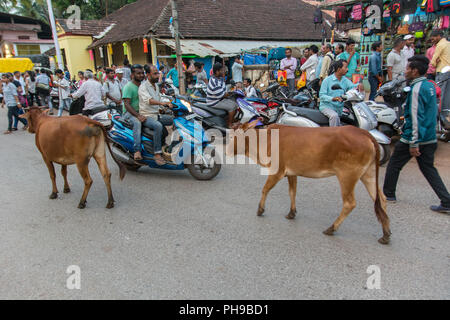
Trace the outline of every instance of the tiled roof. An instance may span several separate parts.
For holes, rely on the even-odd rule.
[[[69,33],[75,35],[87,35],[94,36],[99,34],[113,23],[109,21],[99,20],[81,20],[79,29],[74,28],[72,29],[68,27],[67,23],[67,19],[58,19],[56,20],[63,29],[65,33]]]

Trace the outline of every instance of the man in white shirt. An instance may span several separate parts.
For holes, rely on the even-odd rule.
[[[61,117],[65,106],[68,110],[69,110],[71,102],[70,95],[70,82],[66,79],[63,71],[59,69],[55,70],[55,74],[58,78],[58,80],[54,82],[54,84],[58,89],[59,104],[58,117]]]
[[[303,72],[306,72],[306,78],[308,82],[315,80],[318,75],[314,74],[318,64],[318,48],[315,44],[310,47],[310,51],[312,54],[305,63],[301,66],[300,70]]]
[[[404,45],[404,40],[400,38],[396,40],[395,41],[393,47],[393,48],[387,57],[386,62],[388,76],[388,80],[391,81],[397,79],[402,76],[403,76],[405,70],[403,66],[403,63],[402,58],[400,53],[401,49]]]
[[[414,37],[411,35],[405,35],[402,40],[405,40],[405,44],[400,53],[404,70],[406,70],[406,67],[408,63],[408,59],[414,56],[415,52],[414,47]]]
[[[128,80],[124,78],[124,72],[122,68],[117,68],[115,74],[116,72],[117,77],[116,79],[119,84],[120,90],[123,90],[124,86],[128,83]]]
[[[106,102],[107,106],[115,108],[120,114],[122,110],[122,92],[118,80],[114,79],[115,74],[113,69],[108,68],[105,70],[106,76],[106,80],[103,85],[103,90],[106,96]]]
[[[14,74],[14,80],[19,81],[22,89],[22,93],[21,94],[25,96],[26,95],[25,86],[25,82],[19,71],[15,71]]]
[[[83,109],[83,114],[87,114],[86,110],[87,111],[99,107],[105,107],[103,100],[105,96],[101,83],[95,80],[94,79],[94,74],[90,71],[85,71],[84,75],[87,81],[83,83],[79,89],[71,96],[74,98],[78,98],[84,95],[85,97],[85,105]]]
[[[243,74],[244,62],[237,57],[236,56],[234,63],[232,67],[232,78],[235,82],[236,84],[244,82],[243,81]]]
[[[251,80],[247,78],[248,79],[244,79],[244,84],[243,82],[245,89],[247,99],[248,98],[257,98],[258,96],[255,88],[252,86],[251,81]]]

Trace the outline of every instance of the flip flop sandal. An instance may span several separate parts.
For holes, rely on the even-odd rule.
[[[3,133],[5,134],[10,134],[13,132],[8,130]]]

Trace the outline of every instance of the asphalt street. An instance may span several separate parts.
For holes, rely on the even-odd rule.
[[[76,209],[84,186],[75,166],[69,167],[69,181],[72,193],[62,194],[63,181],[57,165],[58,200],[50,200],[51,184],[47,169],[34,142],[34,135],[20,130],[10,135],[0,135],[0,299],[406,299],[450,299],[450,216],[429,211],[429,206],[439,202],[413,160],[406,166],[400,177],[396,204],[387,206],[391,221],[392,241],[387,247],[376,242],[381,235],[381,228],[374,215],[373,204],[361,183],[356,187],[357,206],[332,238],[321,233],[338,217],[341,207],[340,190],[336,178],[318,180],[299,178],[297,201],[298,216],[294,221],[283,218],[289,210],[288,180],[279,183],[269,195],[264,218],[255,215],[265,178],[255,165],[226,165],[214,180],[205,182],[195,181],[187,171],[172,172],[150,169],[128,172],[124,180],[119,182],[117,166],[109,159],[116,205],[114,209],[104,209],[107,201],[105,186],[94,161],[89,166],[94,181],[85,210]],[[446,185],[450,188],[450,144],[440,144],[437,154],[437,166]],[[66,288],[67,268],[72,265],[80,266],[81,290]],[[379,267],[381,280],[380,289],[368,289],[365,284],[369,276],[367,270],[372,264]],[[6,129],[6,111],[0,108],[0,129]],[[381,178],[383,182],[385,168],[381,168]]]

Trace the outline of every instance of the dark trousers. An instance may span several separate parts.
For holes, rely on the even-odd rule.
[[[8,115],[7,113],[8,121],[8,130],[11,131],[12,129],[13,121],[13,117],[25,125],[27,124],[26,120],[21,118],[19,118],[20,113],[19,112],[19,108],[16,106],[8,106]]]
[[[377,78],[375,76],[371,75],[369,75],[368,82],[369,80],[370,87],[370,91],[369,100],[372,101],[375,99],[375,96],[377,92],[378,86],[379,83]]]
[[[13,128],[17,129],[18,125],[19,119],[24,121],[20,121],[26,125],[27,123],[28,122],[24,119],[18,117],[14,117],[14,121]],[[20,115],[24,114],[24,112],[23,108],[19,108],[21,109],[18,109],[18,114]]]
[[[432,188],[441,201],[441,205],[445,207],[450,207],[450,196],[437,170],[434,166],[434,155],[437,148],[437,143],[431,143],[433,144],[421,145],[419,148],[421,155],[416,158],[421,171]],[[400,172],[404,166],[411,158],[409,150],[409,145],[399,141],[396,145],[394,152],[388,164],[383,188],[384,194],[388,197],[395,197],[397,183]]]
[[[287,79],[287,83],[290,93],[296,92],[295,91],[296,87],[295,86],[295,79]]]

